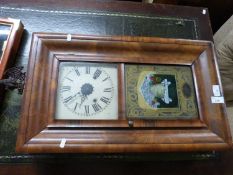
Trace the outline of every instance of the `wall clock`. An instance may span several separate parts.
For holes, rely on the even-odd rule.
[[[3,79],[4,72],[13,61],[20,43],[20,41],[23,31],[23,25],[20,20],[15,19],[7,18],[6,19],[0,18],[0,79]]]
[[[17,52],[20,42],[21,37],[23,32],[23,25],[20,21],[20,20],[15,19],[7,18],[6,19],[0,18],[0,80],[5,79],[6,77],[5,73],[6,71],[10,66],[13,62]],[[0,97],[0,104],[3,100],[4,94],[4,86],[1,82],[0,85],[0,92],[1,90]]]
[[[224,100],[212,42],[171,39],[135,37],[88,36],[47,33],[34,33],[33,36],[23,101],[16,148],[17,152],[40,153],[92,153],[141,152],[176,151],[192,151],[223,150],[231,147],[231,136],[227,121]]]

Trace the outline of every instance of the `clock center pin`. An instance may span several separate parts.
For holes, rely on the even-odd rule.
[[[91,84],[87,83],[83,84],[85,85],[82,85],[81,89],[81,93],[86,96],[92,94],[92,93],[94,89],[94,88]]]

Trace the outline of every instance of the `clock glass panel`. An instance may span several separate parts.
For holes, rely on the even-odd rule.
[[[2,57],[2,56],[5,49],[6,48],[7,40],[11,30],[11,25],[0,24],[0,62]]]
[[[110,120],[117,119],[118,115],[118,73],[116,64],[100,63],[73,62],[61,62],[59,66],[59,73],[57,90],[56,107],[55,119],[88,120]]]
[[[128,118],[147,119],[159,119],[164,120],[169,119],[193,119],[198,117],[198,113],[196,101],[196,97],[191,67],[187,66],[173,66],[151,65],[134,65],[129,64],[125,66],[125,70],[126,96],[126,114]]]

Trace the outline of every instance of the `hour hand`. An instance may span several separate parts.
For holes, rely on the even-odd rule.
[[[75,97],[75,95],[73,96],[71,96],[64,98],[64,103],[70,103],[74,101]]]
[[[81,97],[79,96],[83,97],[82,96],[80,92],[76,93],[75,95],[71,96],[68,97],[64,99],[64,102],[67,103],[72,103],[77,97],[77,96]]]

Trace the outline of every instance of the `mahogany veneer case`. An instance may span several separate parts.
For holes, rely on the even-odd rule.
[[[32,41],[22,108],[16,148],[17,152],[38,153],[111,153],[134,152],[158,152],[223,150],[231,147],[231,137],[227,119],[225,103],[210,100],[214,97],[213,85],[217,85],[222,98],[222,88],[214,48],[212,42],[177,39],[168,39],[148,37],[141,37],[89,36],[49,33],[34,33]],[[99,101],[98,111],[91,103],[87,110],[88,103],[97,86],[80,77],[75,68],[79,69],[84,77],[93,77],[93,83],[96,78],[96,73],[109,75],[108,68],[104,67],[100,69],[101,65],[115,65],[117,84],[114,88],[114,93],[118,94],[115,100],[108,100],[115,98],[109,97],[95,97],[95,105]],[[110,105],[112,102],[117,107],[116,118],[110,120],[105,116],[100,119],[93,117],[96,111],[101,116],[105,104]],[[62,102],[67,113],[61,113],[63,119],[57,119],[58,100]],[[76,88],[80,84],[81,92],[70,96],[63,94],[72,92],[71,84],[77,82]],[[78,117],[74,119],[69,117],[70,113],[76,113]],[[76,71],[77,79],[68,80],[71,73],[74,77]],[[63,69],[67,69],[68,73],[61,76]],[[150,99],[149,93],[153,94],[154,98]],[[78,111],[77,104],[84,114]],[[70,84],[65,86],[63,82],[70,82]],[[66,97],[60,99],[59,93]],[[132,76],[131,71],[135,71],[135,76]],[[172,109],[176,109],[176,116]],[[80,97],[81,103],[77,102]],[[82,103],[87,105],[83,108]],[[89,115],[92,110],[93,116]],[[62,67],[63,64],[69,68]],[[151,87],[146,86],[148,82]],[[181,72],[188,72],[187,75]]]

